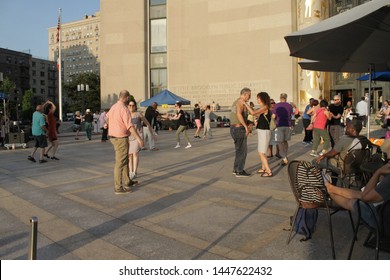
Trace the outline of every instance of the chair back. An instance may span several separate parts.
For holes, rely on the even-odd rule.
[[[297,182],[297,170],[299,162],[298,160],[293,160],[292,162],[291,160],[288,166],[288,177],[290,186],[293,194],[297,202],[299,203],[299,192]]]
[[[326,191],[325,189],[324,180],[322,176],[321,170],[316,168],[309,162],[301,160],[301,161],[291,161],[288,167],[289,180],[292,191],[297,202],[305,208],[316,208],[322,206],[324,206],[326,197],[325,195]]]
[[[347,176],[358,175],[362,174],[360,167],[363,163],[369,161],[371,154],[371,153],[370,149],[355,149],[357,150],[352,150],[347,153],[344,159],[342,170],[342,173],[343,177]]]

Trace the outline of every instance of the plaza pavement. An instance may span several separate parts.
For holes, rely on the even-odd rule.
[[[255,173],[260,166],[256,148],[257,134],[248,137],[248,153],[246,170],[254,175],[248,178],[236,178],[232,173],[234,147],[228,128],[214,128],[213,139],[197,140],[193,138],[194,129],[188,131],[193,148],[186,150],[184,140],[180,149],[175,149],[175,132],[160,131],[157,144],[159,151],[142,151],[140,155],[139,182],[133,193],[126,195],[114,195],[113,178],[114,152],[110,142],[100,143],[100,135],[94,135],[92,140],[74,140],[73,132],[60,133],[60,145],[57,155],[60,159],[43,164],[33,163],[26,159],[32,149],[0,150],[0,259],[27,259],[28,243],[30,231],[30,218],[35,215],[39,221],[37,258],[49,260],[108,259],[182,259],[186,260],[201,259],[271,259],[283,260],[302,259],[306,260],[331,259],[331,253],[327,221],[324,211],[320,211],[317,229],[312,239],[306,242],[300,242],[298,234],[287,246],[286,241],[290,218],[296,205],[289,186],[286,167],[277,166],[280,161],[275,158],[270,160],[274,176],[270,178],[262,178]],[[336,254],[338,259],[346,259],[352,235],[347,213],[338,213],[333,216]],[[289,159],[312,159],[309,155],[310,147],[305,147],[301,142],[303,137],[298,128],[290,143]],[[365,235],[361,234],[353,255],[353,259],[374,259],[374,251],[362,246]],[[390,259],[390,254],[380,252],[380,259]],[[385,133],[377,128],[377,135]]]

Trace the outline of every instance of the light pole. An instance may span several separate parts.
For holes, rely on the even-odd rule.
[[[83,85],[85,84],[78,84],[77,86],[77,90],[78,92],[82,92],[82,114],[86,113],[84,111],[85,106],[84,101],[84,92],[90,91],[89,90],[89,85],[87,84]]]

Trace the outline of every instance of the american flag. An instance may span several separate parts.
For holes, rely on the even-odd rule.
[[[59,13],[58,18],[57,33],[56,35],[58,47],[59,53],[60,53],[61,49],[60,51],[61,45],[60,46],[61,34],[61,13]],[[57,62],[57,70],[61,69],[60,68],[60,55],[58,55]]]
[[[58,18],[57,33],[56,35],[57,39],[57,43],[61,42],[60,41],[60,37],[61,23],[61,19],[59,14]]]

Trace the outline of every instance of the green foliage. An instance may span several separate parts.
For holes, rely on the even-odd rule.
[[[99,74],[93,73],[83,73],[81,74],[72,76],[72,81],[67,84],[63,87],[65,93],[68,99],[68,103],[66,104],[67,112],[82,111],[83,103],[84,98],[84,110],[88,108],[93,112],[100,111],[101,106],[100,99],[100,78]],[[79,92],[77,90],[77,85],[80,84],[89,85],[89,91]]]
[[[16,88],[16,84],[7,77],[5,77],[5,78],[1,84],[0,85],[0,91],[5,92],[3,93],[9,94],[10,92]]]
[[[23,96],[22,99],[22,113],[23,119],[31,119],[33,114],[34,110],[32,103],[33,99],[33,93],[31,89],[25,91]]]

